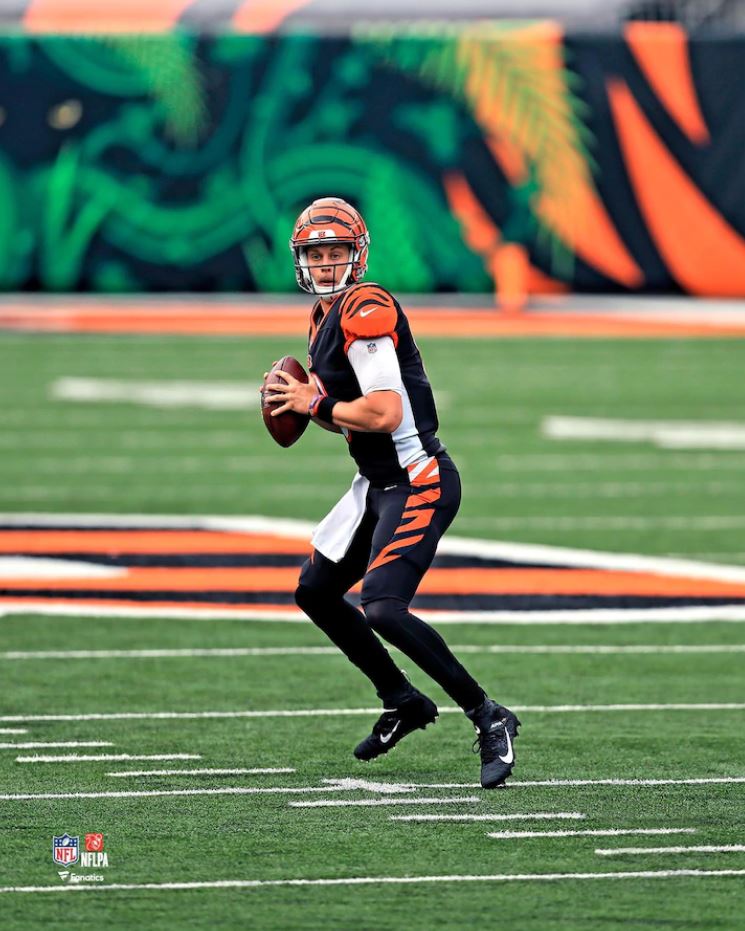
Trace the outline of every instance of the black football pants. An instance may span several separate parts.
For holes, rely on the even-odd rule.
[[[343,559],[336,564],[315,550],[302,569],[296,595],[297,604],[373,683],[385,707],[395,707],[410,687],[376,633],[405,654],[443,688],[464,710],[473,709],[483,701],[485,692],[458,661],[437,631],[409,611],[410,602],[434,557],[438,541],[455,517],[460,503],[460,479],[456,466],[444,453],[433,460],[426,476],[384,488],[369,487],[365,515]],[[362,612],[343,596],[362,578]]]

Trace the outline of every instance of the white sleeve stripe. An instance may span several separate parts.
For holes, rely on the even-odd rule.
[[[400,368],[393,341],[390,335],[373,339],[358,339],[351,344],[348,351],[348,358],[359,383],[363,395],[382,390],[390,390],[403,394],[403,385]]]

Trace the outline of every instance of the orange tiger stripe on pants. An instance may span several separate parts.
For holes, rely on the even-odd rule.
[[[408,466],[409,480],[412,486],[417,487],[432,485],[438,486],[408,497],[400,524],[394,532],[394,536],[427,528],[431,523],[436,510],[430,507],[414,510],[410,508],[437,501],[441,495],[439,484],[439,463],[435,456],[421,462]],[[397,551],[414,545],[424,539],[424,533],[393,541],[385,546],[368,568],[368,572],[397,559],[403,554]]]
[[[391,542],[384,547],[373,562],[368,568],[368,573],[374,569],[393,561],[401,556],[401,553],[394,552],[394,550],[401,549],[412,546],[419,542],[424,538],[424,534],[420,534],[413,537]]]

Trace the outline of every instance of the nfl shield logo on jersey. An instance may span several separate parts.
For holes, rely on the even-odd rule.
[[[79,857],[79,836],[72,837],[66,833],[61,836],[53,836],[53,861],[57,864],[61,864],[67,866],[77,864]]]

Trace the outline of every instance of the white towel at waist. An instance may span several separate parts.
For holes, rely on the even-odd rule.
[[[317,527],[312,537],[311,542],[315,549],[334,562],[338,562],[344,557],[364,515],[367,495],[370,484],[369,480],[357,473],[349,490],[332,509]]]

